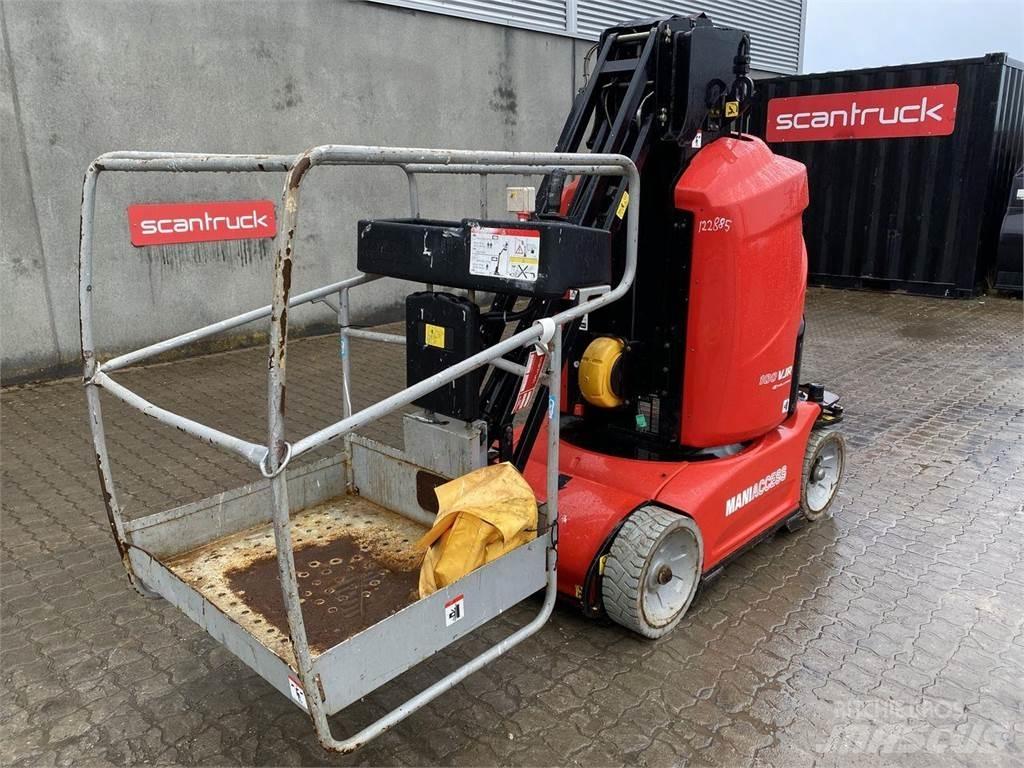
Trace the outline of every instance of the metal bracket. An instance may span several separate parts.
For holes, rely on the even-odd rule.
[[[538,319],[534,324],[535,326],[540,325],[540,336],[534,343],[534,347],[539,355],[546,357],[549,355],[549,343],[554,336],[556,329],[556,325],[553,319],[548,317]]]
[[[292,444],[285,441],[285,454],[275,470],[271,471],[267,468],[267,460],[271,455],[271,451],[269,448],[259,463],[259,469],[264,478],[271,479],[277,477],[287,466],[292,456]]]

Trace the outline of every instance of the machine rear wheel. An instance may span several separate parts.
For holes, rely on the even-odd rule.
[[[648,638],[660,638],[676,626],[691,603],[700,580],[703,558],[703,543],[699,529],[694,521],[680,514],[655,506],[645,506],[636,510],[627,518],[614,539],[605,563],[602,582],[602,594],[605,611],[615,622]]]
[[[818,520],[827,513],[835,499],[844,474],[846,452],[845,441],[840,431],[824,428],[812,432],[808,441],[801,476],[801,496],[800,505],[804,518],[810,521]]]

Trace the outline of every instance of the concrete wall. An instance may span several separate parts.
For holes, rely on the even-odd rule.
[[[586,44],[555,36],[378,5],[332,0],[302,2],[190,1],[170,2],[1,0],[2,54],[0,84],[0,346],[3,383],[70,373],[78,367],[77,253],[82,175],[91,158],[118,149],[293,153],[324,142],[522,150],[552,148],[571,101]],[[280,197],[282,175],[108,174],[101,176],[98,195],[95,275],[98,349],[105,357],[269,302],[273,249],[268,241],[133,248],[128,241],[125,207],[132,202]],[[318,169],[304,186],[302,220],[292,289],[299,292],[353,273],[355,220],[363,216],[406,215],[409,199],[399,170]],[[476,178],[426,179],[421,188],[424,215],[473,215],[480,209]],[[384,280],[354,295],[354,310],[363,321],[394,315],[408,287]],[[321,304],[290,315],[292,330],[331,322],[331,313]],[[504,179],[491,182],[491,211],[503,211]],[[241,343],[239,334],[223,343]]]

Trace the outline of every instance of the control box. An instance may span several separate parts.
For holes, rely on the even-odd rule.
[[[406,301],[406,385],[411,386],[479,352],[482,348],[479,309],[476,304],[466,299],[449,293],[419,292],[408,295]],[[465,421],[477,420],[480,410],[480,391],[485,368],[481,367],[414,401],[416,405],[437,413]]]
[[[357,267],[362,272],[451,287],[527,296],[562,297],[568,290],[611,284],[611,240],[609,231],[574,225],[561,220],[491,221],[465,219],[460,222],[414,219],[379,219],[358,221]]]

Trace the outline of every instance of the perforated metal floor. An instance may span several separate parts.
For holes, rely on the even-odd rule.
[[[359,496],[338,496],[293,516],[292,533],[303,614],[312,651],[317,655],[417,600],[418,569],[423,555],[413,546],[426,528]],[[253,634],[262,644],[288,663],[293,663],[280,588],[272,527],[268,524],[222,538],[165,563],[180,578],[204,595],[211,603]]]

